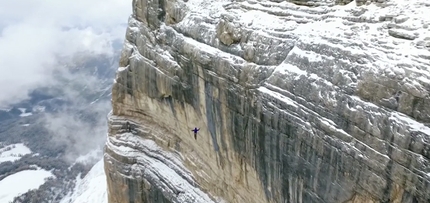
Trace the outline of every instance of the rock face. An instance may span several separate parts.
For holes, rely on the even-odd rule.
[[[426,203],[430,201],[430,49],[428,45],[430,33],[428,14],[430,7],[425,0],[404,1],[398,0],[383,1],[297,0],[230,1],[226,0],[134,0],[119,68],[112,92],[113,111],[109,116],[109,136],[106,144],[105,167],[108,184],[108,198],[110,203],[129,202],[178,202],[285,203],[339,202],[354,203],[362,202],[371,203],[383,202]],[[200,128],[196,141],[191,130],[195,127]]]

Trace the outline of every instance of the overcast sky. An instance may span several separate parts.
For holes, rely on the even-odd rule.
[[[109,54],[112,50],[111,43],[115,40],[122,40],[125,34],[126,24],[131,11],[132,0],[0,0],[0,107],[25,99],[29,91],[37,87],[48,84],[52,79],[51,73],[53,69],[61,67],[55,56],[68,57],[78,52],[89,51],[94,53]]]

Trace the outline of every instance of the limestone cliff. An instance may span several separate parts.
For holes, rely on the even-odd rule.
[[[259,203],[273,202],[308,203],[316,202],[339,203],[415,202],[426,203],[430,202],[430,37],[429,20],[430,4],[425,0],[378,0],[372,1],[330,0],[133,0],[133,13],[130,18],[120,64],[112,91],[112,112],[109,116],[109,134],[105,150],[105,168],[108,184],[109,203],[138,202],[200,202]],[[196,141],[190,129],[195,127],[201,127]]]

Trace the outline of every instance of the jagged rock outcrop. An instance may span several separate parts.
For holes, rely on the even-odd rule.
[[[242,203],[285,202],[298,203],[325,202],[370,203],[385,202],[426,203],[430,201],[430,49],[428,43],[430,21],[426,18],[430,5],[423,0],[405,1],[343,1],[335,0],[315,1],[245,0],[238,1],[170,0],[134,0],[122,56],[112,92],[113,111],[109,118],[109,134],[106,146],[105,163],[110,203],[125,202],[221,202]],[[190,129],[195,127],[201,127],[196,141]]]

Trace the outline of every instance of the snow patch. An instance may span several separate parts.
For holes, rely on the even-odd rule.
[[[418,122],[404,115],[402,115],[396,112],[393,112],[389,118],[389,119],[397,121],[399,123],[406,123],[411,129],[409,130],[414,131],[416,131],[421,132],[429,136],[430,136],[430,128],[421,123]]]
[[[4,111],[8,112],[13,109],[9,107],[0,107],[0,111]]]
[[[365,101],[360,98],[360,97],[353,95],[352,96],[348,96],[352,99],[360,103],[365,104],[365,106],[377,109],[378,109],[381,108],[376,105],[370,102]]]
[[[203,13],[212,17],[217,18],[215,17],[220,17],[223,12],[225,12],[225,9],[223,8],[223,4],[224,5],[232,2],[228,0],[222,0],[212,1],[209,6],[207,0],[187,0],[186,4],[189,10],[194,13]]]
[[[46,178],[54,176],[51,172],[44,170],[24,170],[11,175],[7,177],[0,181],[0,202],[5,203],[11,202],[14,198],[31,190],[39,188],[45,181]]]
[[[294,47],[290,52],[289,54],[293,53],[304,59],[306,59],[310,62],[319,62],[324,60],[324,58],[320,55],[314,52],[303,50],[296,46],[294,46]]]
[[[248,10],[240,16],[240,22],[256,30],[263,28],[267,29],[272,30],[282,29],[291,30],[295,29],[298,25],[298,23],[294,21],[288,21],[282,20],[269,13],[257,10]],[[244,2],[245,5],[249,4],[248,2]]]
[[[14,144],[6,146],[0,149],[0,163],[8,161],[14,162],[14,161],[18,160],[23,156],[27,154],[31,154],[31,150],[23,144],[21,143],[19,144]]]
[[[118,73],[119,72],[125,71],[128,67],[119,67],[118,69]]]
[[[300,78],[301,75],[307,75],[307,72],[294,65],[293,65],[285,62],[283,63],[276,67],[273,73],[274,76],[276,72],[277,73],[285,75],[291,75],[291,73],[298,75],[294,78],[296,79]]]
[[[20,117],[25,117],[30,116],[33,114],[30,112],[26,112],[26,108],[18,108],[21,112]]]
[[[104,170],[104,166],[103,159],[102,159],[96,163],[85,177],[82,179],[79,178],[80,175],[78,175],[76,185],[72,193],[70,193],[62,199],[60,203],[107,203],[107,183],[106,176]]]
[[[281,94],[268,89],[265,87],[259,87],[258,90],[266,94],[268,94],[277,99],[280,101],[282,101],[291,106],[298,107],[296,103],[296,102],[289,98]]]
[[[33,115],[30,111],[29,113],[23,113],[18,116],[22,117],[27,117]]]

